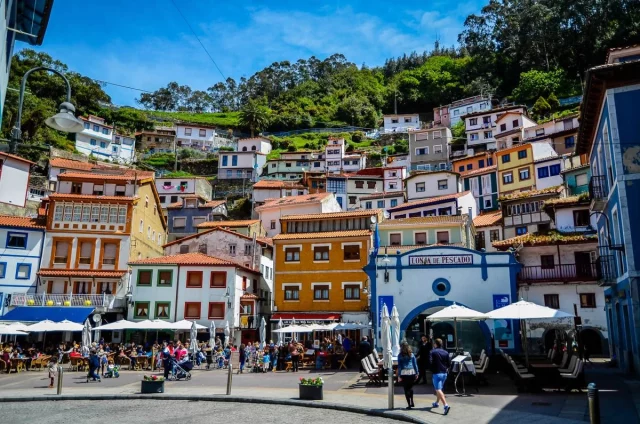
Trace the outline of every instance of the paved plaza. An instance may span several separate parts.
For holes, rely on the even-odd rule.
[[[442,409],[432,409],[433,393],[431,386],[416,386],[416,409],[406,412],[402,388],[395,387],[395,409],[393,413],[428,423],[440,423],[451,421],[474,424],[489,423],[511,423],[524,420],[528,423],[560,423],[567,424],[588,422],[587,398],[586,393],[547,392],[540,394],[518,394],[512,382],[505,374],[489,375],[490,386],[468,389],[470,396],[461,398],[447,392],[452,409],[448,416],[442,416]],[[262,374],[250,373],[233,375],[232,398],[249,402],[285,401],[295,404],[298,397],[297,383],[300,377],[321,376],[324,380],[324,400],[316,403],[331,409],[333,405],[354,406],[364,410],[381,412],[387,410],[387,387],[365,386],[365,381],[358,372],[312,371],[306,370],[299,373],[278,372]],[[640,383],[626,380],[614,370],[601,363],[587,370],[587,381],[595,381],[600,389],[603,423],[639,424],[637,409],[640,404]],[[140,381],[145,372],[123,370],[118,379],[103,379],[102,383],[92,382],[87,384],[84,372],[64,372],[63,397],[100,396],[124,398],[139,395]],[[191,381],[166,381],[164,395],[205,400],[217,400],[226,395],[227,370],[195,370]],[[0,399],[20,398],[33,400],[57,398],[55,389],[49,389],[46,372],[42,370],[0,375]],[[219,408],[232,408],[242,414],[256,413],[256,419],[271,411],[280,411],[277,417],[296,416],[299,409],[281,405],[262,405],[258,408],[235,404],[202,406],[199,402],[196,407],[208,413],[224,410]],[[80,401],[68,402],[37,402],[25,407],[25,411],[52,411],[49,422],[58,422],[56,418],[72,405],[76,411]],[[134,411],[140,400],[120,404],[124,400],[106,400],[92,403],[104,405],[105,411]],[[169,417],[173,410],[184,410],[184,404],[177,400],[166,403],[152,403],[163,407],[158,412]],[[9,414],[17,407],[12,403],[4,403],[1,408]],[[322,417],[321,410],[314,409],[309,417]]]

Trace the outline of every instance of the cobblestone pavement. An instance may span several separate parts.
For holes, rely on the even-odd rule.
[[[3,421],[15,424],[45,423],[50,424],[58,424],[100,422],[107,422],[135,424],[162,423],[199,424],[220,421],[239,423],[257,422],[285,424],[325,424],[329,422],[347,422],[351,424],[392,424],[400,422],[391,419],[339,411],[328,412],[322,409],[277,405],[259,405],[239,403],[228,403],[152,400],[123,400],[113,401],[35,402],[26,405],[20,402],[1,404]]]

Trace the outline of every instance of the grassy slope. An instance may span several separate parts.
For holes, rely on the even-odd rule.
[[[202,113],[178,112],[146,111],[148,116],[162,119],[182,121],[227,127],[234,128],[238,127],[239,123],[239,112],[215,113]]]

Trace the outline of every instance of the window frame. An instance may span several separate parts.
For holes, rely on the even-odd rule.
[[[284,246],[284,251],[285,255],[284,260],[285,263],[300,263],[301,249],[299,246],[293,247],[294,246],[288,247]],[[288,258],[288,251],[292,251],[291,259]],[[295,257],[295,253],[297,253],[297,260]]]
[[[15,279],[18,280],[28,280],[31,278],[32,264],[30,263],[17,263],[16,266]],[[21,266],[22,268],[23,266],[27,267],[26,277],[20,277],[19,275]]]
[[[216,319],[224,319],[226,315],[226,306],[225,302],[208,302],[207,315],[207,316],[209,320]],[[211,314],[211,307],[214,305],[221,306],[222,308],[222,314],[218,316],[215,316]]]
[[[186,276],[185,283],[185,287],[188,288],[202,288],[203,286],[203,271],[193,270],[188,270]],[[199,275],[200,277],[200,281],[198,285],[193,285],[190,281],[191,276],[196,276],[194,275]]]
[[[156,301],[154,305],[154,319],[165,320],[171,320],[171,301]],[[162,305],[167,305],[168,315],[167,317],[160,317],[158,314],[158,307]]]
[[[315,245],[317,246],[313,246],[313,261],[314,263],[323,262],[329,262],[330,258],[330,253],[331,249],[330,245]],[[319,252],[320,254],[320,258],[316,257]],[[326,258],[323,257],[326,252]]]
[[[149,301],[135,301],[134,303],[133,318],[136,319],[149,319],[150,317],[150,310],[151,302]],[[146,304],[147,308],[147,315],[138,315],[138,307],[139,305],[143,305]]]
[[[136,286],[147,287],[152,287],[153,285],[153,269],[140,269],[137,271]],[[148,284],[141,284],[140,281],[140,274],[144,272],[148,272],[150,273],[149,282]]]
[[[361,298],[362,290],[361,285],[356,283],[350,283],[346,284],[343,284],[343,297],[344,301],[360,301],[362,297]],[[351,291],[351,296],[347,296],[347,290],[350,289]],[[355,289],[357,289],[357,297],[353,296],[354,290]]]
[[[202,310],[201,309],[202,305],[201,302],[184,302],[184,304],[183,315],[184,319],[188,319],[197,320],[201,319]],[[188,311],[190,305],[198,305],[198,314],[197,316],[193,316],[187,315],[187,311]]]
[[[6,250],[7,249],[20,250],[26,250],[28,246],[28,233],[13,231],[8,231],[7,234],[5,245]],[[24,239],[24,247],[19,247],[9,246],[9,242],[12,236],[19,236]],[[20,236],[25,236],[23,237]]]
[[[284,296],[283,300],[286,302],[296,302],[300,301],[300,294],[301,288],[299,284],[286,284],[286,283],[282,285],[283,289],[283,296]],[[291,296],[291,298],[287,298],[287,292],[291,292],[293,294],[294,292],[297,293],[297,297]],[[295,289],[296,290],[291,290],[291,289]]]
[[[342,248],[343,252],[343,260],[346,261],[360,261],[362,256],[360,252],[361,248],[361,244],[343,244]],[[347,247],[350,250],[355,247],[356,249],[352,254],[357,251],[357,258],[355,257],[349,257],[351,256],[347,251]]]
[[[227,288],[227,272],[225,271],[211,271],[210,276],[210,288],[220,289],[224,289]],[[223,284],[222,286],[218,285],[214,285],[214,279],[215,281],[214,275],[220,275],[221,273],[224,277],[223,280]]]
[[[331,283],[313,283],[312,285],[313,297],[313,301],[330,301]],[[316,293],[318,290],[322,295],[317,298]],[[326,297],[324,296],[326,291]]]
[[[561,297],[557,294],[549,293],[551,294],[544,294],[543,296],[544,302],[544,306],[554,309],[558,310],[560,309],[560,305],[559,301]]]
[[[551,254],[552,255],[546,254],[548,255],[540,255],[540,265],[541,269],[555,269],[555,255]]]
[[[158,269],[157,272],[156,287],[172,287],[173,281],[173,270],[171,269]],[[161,274],[164,273],[168,273],[166,272],[170,273],[169,283],[167,284],[161,284]]]
[[[588,292],[590,293],[579,293],[580,303],[580,308],[583,309],[592,309],[597,308],[597,303],[596,294],[594,293]],[[588,296],[587,299],[593,301],[593,303],[587,302],[583,302],[583,296]]]

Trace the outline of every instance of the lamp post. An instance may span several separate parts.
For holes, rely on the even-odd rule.
[[[67,78],[60,72],[54,69],[45,67],[37,67],[31,69],[26,72],[22,79],[19,95],[18,116],[14,127],[11,132],[10,149],[10,153],[15,153],[17,148],[18,143],[22,140],[21,121],[25,90],[27,80],[31,73],[43,70],[52,72],[58,75],[65,81],[67,89],[66,101],[60,104],[59,113],[45,120],[45,124],[51,128],[60,131],[72,133],[76,133],[81,132],[84,128],[83,122],[74,116],[75,108],[71,101],[71,87]]]

